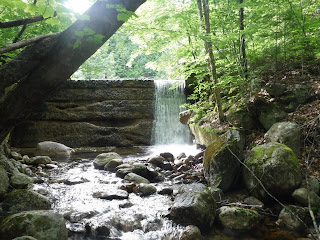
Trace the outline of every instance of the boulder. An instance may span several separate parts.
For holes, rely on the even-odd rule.
[[[227,118],[228,122],[232,123],[232,125],[243,130],[253,130],[258,128],[256,121],[251,117],[249,112],[243,109],[230,109],[227,114]]]
[[[179,239],[180,240],[202,240],[202,237],[200,229],[197,227],[192,225],[188,225],[184,231],[182,233]]]
[[[264,144],[253,148],[244,162],[245,166],[243,169],[243,179],[247,189],[251,192],[251,194],[261,200],[267,200],[269,197],[257,180],[258,178],[264,186],[270,193],[276,197],[289,197],[295,189],[300,186],[302,179],[301,171],[298,159],[292,150],[283,144],[272,142],[273,143]]]
[[[306,188],[308,188],[308,185],[310,189],[318,195],[319,194],[319,190],[320,186],[318,179],[314,176],[309,176],[308,179],[308,184],[305,178],[302,183],[301,187]]]
[[[141,196],[148,196],[153,194],[157,192],[157,191],[156,187],[150,184],[140,183],[142,184],[137,185],[133,190],[133,191]]]
[[[310,225],[312,221],[309,212],[308,208],[293,205],[289,205],[284,208],[281,211],[278,218],[277,223],[279,226],[287,229],[293,231],[300,231],[305,229],[306,228],[304,224]],[[301,218],[303,222],[300,221]]]
[[[272,126],[274,124],[284,119],[287,115],[287,113],[279,108],[277,105],[273,103],[270,103],[260,107],[258,115],[259,120],[263,127],[267,130],[269,130]]]
[[[6,218],[1,222],[0,227],[0,239],[5,240],[11,240],[17,237],[24,236],[31,236],[39,240],[68,240],[68,232],[66,227],[65,222],[62,216],[52,211],[44,211],[31,211],[21,212],[10,216]]]
[[[7,195],[4,200],[1,204],[2,209],[8,213],[12,214],[17,213],[22,211],[39,210],[47,210],[51,208],[51,203],[49,199],[38,193],[34,191],[25,189],[20,189],[18,190],[14,190],[8,194]]]
[[[99,169],[104,169],[104,166],[112,160],[115,159],[121,159],[121,156],[118,154],[114,152],[109,152],[107,153],[102,153],[97,156],[94,160],[93,162],[94,168]]]
[[[240,175],[240,162],[237,157],[241,157],[235,143],[225,143],[221,138],[217,138],[215,142],[208,146],[205,152],[204,157],[204,165],[203,163],[204,171],[204,175],[210,186],[220,188],[224,192],[230,189],[230,188],[235,181],[236,177]]]
[[[307,207],[309,202],[308,197],[308,189],[306,188],[298,188],[293,192],[292,196],[296,202],[300,204],[305,207]],[[320,205],[320,198],[314,191],[310,190],[309,192],[310,204],[313,207],[319,207]]]
[[[198,144],[203,145],[207,147],[208,146],[219,139],[219,137],[215,132],[211,131],[208,130],[208,129],[201,126],[197,124],[190,124],[189,126],[192,133],[195,138],[195,142]]]
[[[201,184],[190,184],[182,187],[179,192],[174,201],[174,203],[170,211],[170,218],[177,223],[185,226],[190,225],[194,225],[198,227],[203,233],[209,232],[214,222],[216,211],[216,203],[210,191],[205,185]]]
[[[12,240],[38,240],[30,236],[22,236],[20,237],[15,238]]]
[[[104,166],[104,170],[112,172],[115,172],[116,171],[116,167],[117,167],[122,164],[123,164],[123,160],[121,159],[113,159],[111,160]]]
[[[3,166],[7,173],[9,177],[14,173],[17,172],[19,172],[18,167],[18,162],[13,159],[8,159],[5,155],[1,155],[0,153],[0,165]]]
[[[9,187],[9,179],[6,171],[4,167],[0,165],[0,199],[2,199],[7,192]]]
[[[152,180],[158,176],[158,173],[154,170],[153,169],[148,167],[144,164],[140,163],[134,163],[132,166],[132,172],[141,176],[151,181]]]
[[[129,182],[133,182],[138,184],[140,183],[144,183],[149,184],[150,182],[149,180],[137,174],[131,172],[125,175],[127,176],[124,177],[124,181],[125,180]]]
[[[13,188],[18,189],[24,189],[28,187],[33,182],[32,178],[28,176],[25,174],[19,172],[15,172],[10,178],[10,183]]]
[[[226,230],[237,233],[241,232],[245,232],[249,231],[258,225],[261,218],[261,217],[258,212],[254,210],[248,209],[232,206],[222,206],[218,211],[218,219],[223,228]]]
[[[268,142],[278,142],[283,144],[287,146],[293,150],[297,156],[301,156],[301,130],[299,125],[293,122],[279,122],[272,125],[272,126],[265,135],[265,140]]]
[[[164,159],[170,162],[174,162],[174,157],[172,153],[168,152],[163,152],[165,153],[160,153],[160,156],[164,158],[166,158]]]
[[[71,155],[74,151],[72,148],[68,147],[63,144],[55,142],[49,141],[44,141],[42,142],[41,142],[36,145],[35,154],[35,155],[44,156],[49,156],[53,158],[62,158],[63,160],[68,159],[69,159]]]

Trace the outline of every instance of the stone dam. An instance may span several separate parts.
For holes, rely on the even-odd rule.
[[[118,147],[150,145],[152,140],[152,133],[154,117],[154,96],[155,86],[153,80],[133,80],[68,80],[66,84],[57,92],[43,103],[41,107],[35,110],[28,120],[16,127],[11,134],[11,146],[22,148],[34,148],[38,142],[45,141],[54,141],[59,142],[71,147],[97,147],[114,146]]]

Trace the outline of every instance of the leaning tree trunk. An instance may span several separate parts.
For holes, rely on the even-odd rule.
[[[13,89],[3,96],[0,100],[0,144],[14,127],[26,119],[35,107],[39,106],[45,99],[59,88],[78,68],[85,61],[111,37],[119,28],[124,22],[117,19],[118,13],[115,7],[122,5],[129,11],[134,11],[146,0],[111,0],[106,3],[106,1],[98,1],[84,13],[86,20],[78,20],[67,29],[56,36],[45,39],[27,48],[15,59],[0,68],[0,80],[1,78],[0,93],[5,86],[16,84]]]
[[[247,80],[248,76],[247,60],[246,53],[245,39],[245,35],[246,34],[242,33],[244,29],[244,9],[242,6],[239,10],[239,29],[241,34],[240,41],[240,63],[244,73],[245,78],[246,78]],[[239,4],[242,4],[244,0],[239,0]]]

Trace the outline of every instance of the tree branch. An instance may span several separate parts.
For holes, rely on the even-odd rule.
[[[58,34],[59,33],[52,33],[54,34],[49,34],[37,36],[33,38],[25,40],[23,40],[19,42],[8,45],[0,48],[0,54],[1,54],[15,50],[35,43],[45,38],[51,37]]]
[[[24,25],[40,21],[44,20],[44,17],[42,15],[38,15],[33,17],[22,19],[11,21],[4,22],[0,22],[0,28],[8,28],[17,26]]]

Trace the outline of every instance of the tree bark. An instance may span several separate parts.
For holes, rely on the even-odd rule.
[[[206,38],[204,41],[206,51],[209,56],[209,64],[210,70],[214,85],[214,93],[219,120],[220,122],[224,122],[225,120],[224,114],[222,108],[222,104],[220,92],[220,88],[216,85],[218,84],[218,79],[216,70],[215,59],[213,53],[211,40]],[[211,33],[210,18],[210,11],[209,7],[208,0],[202,0],[202,8],[201,5],[201,0],[197,0],[199,12],[200,19],[201,21],[204,15],[205,25],[205,31],[208,36]],[[203,14],[202,12],[203,9]]]
[[[247,71],[248,73],[247,64],[246,50],[245,43],[245,34],[242,33],[242,32],[244,29],[244,9],[242,6],[239,11],[239,25],[240,25],[239,29],[241,34],[240,41],[240,63],[244,73],[245,78],[249,77],[248,76]],[[239,0],[239,4],[242,4],[244,0]]]
[[[36,22],[44,20],[43,16],[42,15],[38,15],[33,17],[22,19],[11,21],[4,22],[0,22],[0,28],[9,28],[18,26],[25,25]]]
[[[37,36],[33,38],[20,41],[20,42],[15,43],[2,47],[0,47],[0,54],[1,54],[15,50],[35,43],[45,38],[47,38],[58,34],[56,33],[52,33],[54,34],[49,34]]]
[[[67,29],[58,35],[43,40],[36,44],[30,46],[26,49],[18,56],[0,69],[1,80],[5,79],[15,72],[20,72],[17,74],[13,74],[12,81],[17,83],[15,87],[0,99],[0,142],[2,142],[14,127],[27,118],[35,107],[39,106],[43,101],[60,87],[81,65],[86,60],[108,40],[119,28],[124,22],[117,19],[118,13],[115,8],[106,7],[106,1],[98,1],[83,14],[89,16],[90,20],[78,20]],[[134,11],[146,0],[108,0],[109,6],[122,4],[128,11]],[[79,37],[74,33],[84,31],[87,27],[94,31],[94,35]],[[93,36],[104,37],[101,41],[92,41]],[[36,52],[41,54],[33,60],[32,57],[37,56]],[[23,59],[23,62],[15,60]],[[10,64],[12,62],[16,63]]]

